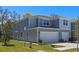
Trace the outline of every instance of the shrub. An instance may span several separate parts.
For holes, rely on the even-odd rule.
[[[39,40],[39,43],[42,43],[42,40]]]
[[[72,37],[68,39],[70,40],[68,41],[72,42],[76,41],[76,38],[74,37]]]
[[[59,39],[59,42],[64,42],[64,40],[63,39]]]

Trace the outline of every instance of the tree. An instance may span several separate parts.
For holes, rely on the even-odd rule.
[[[12,25],[15,21],[16,23],[16,20],[20,19],[20,15],[18,15],[15,11],[11,12],[7,9],[2,9],[4,8],[0,7],[0,19],[1,25],[1,29],[3,36],[2,34],[3,39],[2,39],[5,46],[7,45],[7,41],[8,43],[12,37]]]
[[[2,40],[6,40],[4,33],[5,33],[4,29],[3,28],[5,23],[9,18],[9,13],[8,9],[3,9],[1,6],[0,9],[0,16],[1,26],[2,36],[1,34]],[[5,44],[5,43],[4,42],[4,44]]]
[[[78,48],[79,38],[79,20],[78,18],[75,22],[75,36],[77,40],[77,50],[78,52]]]
[[[4,35],[5,39],[3,41],[5,46],[9,44],[8,43],[12,38],[12,23],[9,19],[4,25],[4,29],[5,33]]]
[[[76,20],[75,23],[75,28],[76,32],[75,30],[75,36],[78,37],[79,37],[79,20]]]
[[[0,31],[0,38],[1,40],[1,36],[2,34],[0,29]]]
[[[29,13],[27,13],[23,15],[23,19],[31,18],[33,16]]]
[[[10,12],[10,19],[13,21],[11,22],[16,22],[17,18],[17,14],[14,10],[13,12]]]

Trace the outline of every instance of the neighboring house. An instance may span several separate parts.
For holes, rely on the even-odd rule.
[[[70,19],[68,19],[64,17],[56,15],[51,16],[47,16],[37,15],[39,16],[34,16],[30,18],[24,20],[18,23],[15,23],[13,26],[14,34],[14,38],[18,40],[29,41],[35,42],[39,42],[39,40],[42,40],[42,42],[48,42],[46,43],[53,42],[58,42],[62,40],[64,41],[68,41],[71,36],[71,23]]]

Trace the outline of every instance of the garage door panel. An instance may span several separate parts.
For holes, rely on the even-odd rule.
[[[68,41],[69,39],[69,32],[62,32],[62,38],[64,41]]]
[[[46,32],[42,31],[40,33],[40,39],[44,42],[58,42],[58,37],[59,39],[58,35],[58,32],[48,32],[44,31]]]

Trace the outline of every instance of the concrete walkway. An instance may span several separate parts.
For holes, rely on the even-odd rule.
[[[39,50],[36,52],[44,52],[46,51]]]
[[[70,49],[77,48],[77,44],[75,43],[55,43],[51,45],[58,45],[63,46],[65,47],[54,48],[54,49],[62,51],[65,50]],[[79,43],[78,46],[79,48]]]

